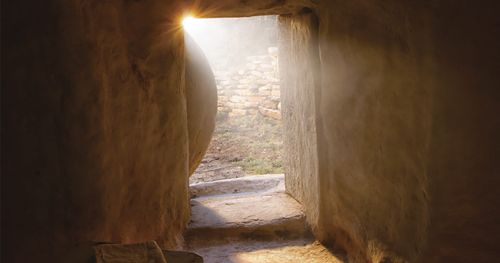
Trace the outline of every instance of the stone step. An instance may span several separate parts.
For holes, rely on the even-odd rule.
[[[185,238],[188,246],[202,246],[206,244],[224,243],[236,240],[259,240],[292,239],[309,237],[310,233],[300,204],[288,195],[284,190],[282,175],[270,175],[270,176],[259,178],[254,177],[233,179],[213,182],[209,184],[205,183],[205,187],[201,187],[197,190],[198,197],[191,200],[192,210],[191,220]]]
[[[264,192],[285,192],[284,179],[284,174],[268,174],[266,175],[258,175],[235,178],[192,184],[190,186],[190,193],[193,198],[217,195],[247,193],[254,194]]]
[[[303,262],[314,263],[338,263],[347,262],[345,253],[338,251],[333,252],[322,245],[318,242],[311,239],[304,239],[268,241],[264,242],[260,241],[252,241],[236,242],[212,246],[194,248],[192,251],[203,257],[205,263],[299,263]]]

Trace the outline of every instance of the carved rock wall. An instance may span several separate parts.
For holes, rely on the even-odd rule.
[[[500,95],[500,80],[498,76],[500,61],[498,25],[500,18],[495,14],[500,8],[496,1],[487,1],[472,4],[466,1],[434,1],[417,3],[412,1],[388,1],[377,3],[371,1],[358,0],[354,1],[322,1],[318,10],[321,71],[321,83],[317,132],[318,138],[320,211],[320,236],[326,240],[332,240],[348,249],[352,262],[494,262],[500,253],[495,248],[500,236],[500,199],[495,190],[500,183],[500,167],[498,163],[500,123],[498,116]]]
[[[183,230],[189,218],[188,175],[188,140],[184,75],[184,39],[180,24],[181,7],[176,3],[161,1],[53,1],[2,2],[2,262],[57,262],[76,244],[89,241],[120,242],[125,243],[155,240],[164,247],[174,247],[181,243]]]

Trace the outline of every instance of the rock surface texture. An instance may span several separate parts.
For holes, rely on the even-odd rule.
[[[274,47],[270,47],[267,55],[250,56],[246,57],[246,64],[235,69],[219,70],[215,71],[215,76],[217,83],[217,88],[219,97],[218,106],[219,114],[227,114],[229,118],[250,115],[261,114],[264,116],[275,119],[281,119],[281,115],[279,110],[280,98],[280,84],[278,68],[277,49]]]
[[[304,205],[308,221],[314,228],[318,226],[319,214],[319,202],[320,194],[317,190],[319,186],[318,169],[318,158],[317,119],[315,118],[317,109],[317,92],[319,88],[319,65],[317,21],[315,15],[310,13],[289,16],[280,16],[279,20],[280,36],[280,60],[282,64],[280,71],[282,81],[283,93],[282,97],[284,152],[284,164],[287,190]]]
[[[95,246],[95,253],[96,263],[167,263],[162,251],[156,242],[152,241],[138,244],[123,245],[111,244],[107,244],[99,245]]]
[[[500,184],[498,159],[500,148],[500,122],[498,116],[500,105],[499,79],[500,59],[498,25],[500,18],[491,10],[500,10],[499,2],[489,1],[470,5],[465,1],[432,1],[428,2],[390,1],[380,4],[369,1],[358,0],[346,2],[322,1],[318,10],[321,71],[321,81],[316,119],[320,121],[317,125],[319,168],[318,172],[319,188],[319,228],[317,233],[325,239],[334,240],[349,250],[352,262],[399,262],[494,262],[500,255],[496,248],[500,235],[500,199],[495,187]]]
[[[74,247],[67,253],[62,262],[81,263],[159,263],[203,263],[203,258],[195,253],[183,251],[162,250],[155,241],[147,241],[143,242],[130,244],[115,244],[99,242],[90,242],[82,243]]]
[[[251,239],[257,237],[271,239],[275,238],[300,237],[307,236],[308,232],[301,206],[293,199],[284,192],[283,175],[273,175],[269,176],[259,175],[261,176],[244,177],[233,179],[221,180],[209,183],[202,183],[193,185],[197,197],[191,200],[192,214],[186,237],[188,243],[192,245],[201,242],[215,243],[227,239]]]
[[[204,257],[205,262],[223,263],[228,262],[252,262],[259,263],[282,262],[342,262],[324,247],[313,239],[306,223],[304,214],[299,203],[284,192],[284,175],[258,175],[191,185],[191,192],[195,198],[191,200],[192,210],[192,217],[185,237],[189,249]]]
[[[52,0],[41,2],[35,1],[2,3],[2,240],[2,262],[57,262],[73,246],[84,241],[103,241],[115,243],[130,243],[156,239],[162,247],[175,247],[181,242],[181,234],[189,218],[188,179],[188,140],[184,75],[184,37],[178,21],[182,12],[179,2],[165,1],[65,1]],[[20,247],[25,247],[28,252],[19,254]]]

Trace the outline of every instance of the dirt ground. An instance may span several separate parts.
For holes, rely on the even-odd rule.
[[[262,116],[258,112],[254,115],[236,116],[229,117],[226,113],[218,113],[216,126],[211,143],[207,152],[199,167],[190,178],[190,184],[225,179],[241,177],[247,175],[283,173],[282,160],[282,150],[283,146],[281,121]]]

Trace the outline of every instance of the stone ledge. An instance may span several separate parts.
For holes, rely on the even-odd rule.
[[[248,192],[269,192],[267,191],[281,192],[285,192],[284,181],[284,174],[269,174],[265,175],[245,176],[244,177],[221,180],[199,183],[190,185],[190,192],[192,196],[201,197],[228,194],[238,194]]]

